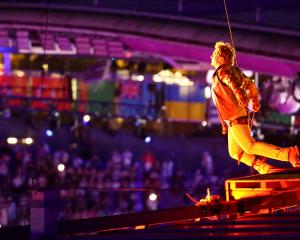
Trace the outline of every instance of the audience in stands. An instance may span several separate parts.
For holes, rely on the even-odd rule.
[[[98,154],[92,154],[88,157],[80,155],[76,150],[76,146],[72,146],[68,149],[64,148],[52,149],[45,143],[38,145],[31,146],[2,144],[0,148],[0,226],[15,225],[28,225],[30,220],[30,206],[31,190],[46,187],[58,187],[63,203],[59,216],[61,220],[79,219],[126,213],[175,207],[194,204],[184,196],[187,192],[197,198],[203,197],[207,187],[210,187],[213,194],[220,194],[220,190],[223,186],[223,179],[213,175],[213,165],[210,153],[204,153],[203,160],[199,162],[199,168],[192,172],[177,166],[174,157],[167,157],[162,160],[157,159],[154,153],[149,150],[139,160],[129,148],[123,150],[113,149],[110,159],[106,159]],[[64,171],[58,171],[58,164],[63,164],[65,167]],[[157,194],[157,200],[149,199],[151,193]]]

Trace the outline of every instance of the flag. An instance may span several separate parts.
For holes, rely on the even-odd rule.
[[[121,84],[121,88],[120,92],[122,100],[123,99],[133,99],[135,100],[140,98],[140,84],[134,82],[130,82],[130,83],[125,82]]]
[[[149,96],[149,92],[147,88],[147,83],[145,82],[123,81],[120,86],[119,107],[119,113],[121,116],[128,117],[138,117],[147,116],[148,114]]]
[[[115,82],[107,80],[91,83],[88,84],[88,96],[89,104],[88,108],[89,112],[93,112],[97,111],[102,114],[105,113],[105,114],[109,113],[113,114],[115,112],[114,107],[114,101],[116,89],[116,85]]]
[[[172,84],[174,85],[166,85],[165,92],[165,97],[166,115],[169,120],[178,121],[184,121],[199,122],[205,120],[206,116],[206,101],[204,93],[204,86],[200,85],[187,86],[183,86]]]

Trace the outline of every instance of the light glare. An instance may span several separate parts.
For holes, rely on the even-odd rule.
[[[59,172],[63,172],[65,169],[65,165],[63,164],[58,164],[57,168]]]
[[[28,145],[31,145],[33,143],[33,139],[30,137],[26,137],[28,138],[23,139],[23,142]]]
[[[211,98],[211,88],[208,86],[206,86],[204,92],[205,90],[205,98],[207,99]]]
[[[17,138],[13,137],[8,137],[7,139],[7,143],[10,144],[16,144],[18,142]]]
[[[83,116],[83,121],[86,123],[88,123],[91,119],[90,115],[87,114]]]
[[[149,196],[149,200],[152,201],[156,201],[157,199],[157,195],[155,193],[151,193]]]
[[[145,139],[146,144],[147,143],[150,143],[151,141],[151,137],[149,136],[148,135]]]
[[[47,131],[46,129],[46,134],[48,137],[52,137],[53,135],[53,131],[49,129]]]

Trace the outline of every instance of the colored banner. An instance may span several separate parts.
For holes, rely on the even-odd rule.
[[[59,111],[71,111],[71,105],[69,101],[70,99],[70,87],[69,83],[66,78],[61,77],[57,78],[49,77],[39,77],[41,76],[34,77],[24,76],[20,77],[12,75],[4,75],[0,77],[0,92],[3,97],[16,98],[21,97],[25,99],[9,99],[5,100],[5,105],[8,107],[22,107],[23,105],[28,103],[29,105],[23,107],[31,107],[34,109],[44,110],[49,111],[51,107]],[[28,101],[23,101],[27,98]]]
[[[31,105],[34,109],[47,110],[54,109],[58,111],[71,111],[71,104],[66,101],[70,100],[70,88],[69,84],[70,84],[66,78],[41,77],[32,77],[30,83],[31,81],[31,97],[36,98],[36,100],[32,100]],[[41,100],[37,98],[43,98]]]
[[[150,107],[152,101],[154,97],[152,93],[148,90],[148,85],[146,82],[124,81],[120,83],[119,88],[118,106],[119,106],[117,110],[118,114],[124,117],[148,117],[153,116],[154,113]]]
[[[2,96],[8,96],[8,97],[12,96],[19,97],[23,97],[27,96],[27,77],[21,77],[6,75],[0,77],[1,88],[1,92]],[[10,99],[6,101],[6,106],[11,107],[17,107],[22,105],[23,104],[22,100],[18,99]]]
[[[205,120],[206,116],[206,101],[204,93],[204,86],[196,84],[192,86],[166,85],[165,92],[165,97],[166,115],[169,120],[176,121],[186,121],[199,122]]]
[[[187,121],[196,122],[203,121],[205,120],[206,112],[206,104],[204,103],[198,103],[178,102],[173,102],[167,101],[166,103],[165,101],[166,111],[166,115],[169,120],[176,121]]]
[[[291,115],[286,114],[282,114],[274,111],[275,112],[271,112],[267,115],[261,118],[261,121],[264,122],[276,124],[285,125],[290,125],[291,123]]]
[[[101,114],[106,114],[110,113],[113,114],[114,112],[114,106],[113,106],[116,90],[116,84],[115,82],[106,80],[107,81],[103,81],[91,83],[88,84],[88,96],[89,102],[88,111],[91,112],[97,112]]]

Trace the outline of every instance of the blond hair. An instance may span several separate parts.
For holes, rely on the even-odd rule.
[[[225,62],[232,64],[234,64],[235,58],[236,57],[235,50],[230,43],[225,43],[221,41],[215,43],[215,53],[219,56],[224,58]]]

